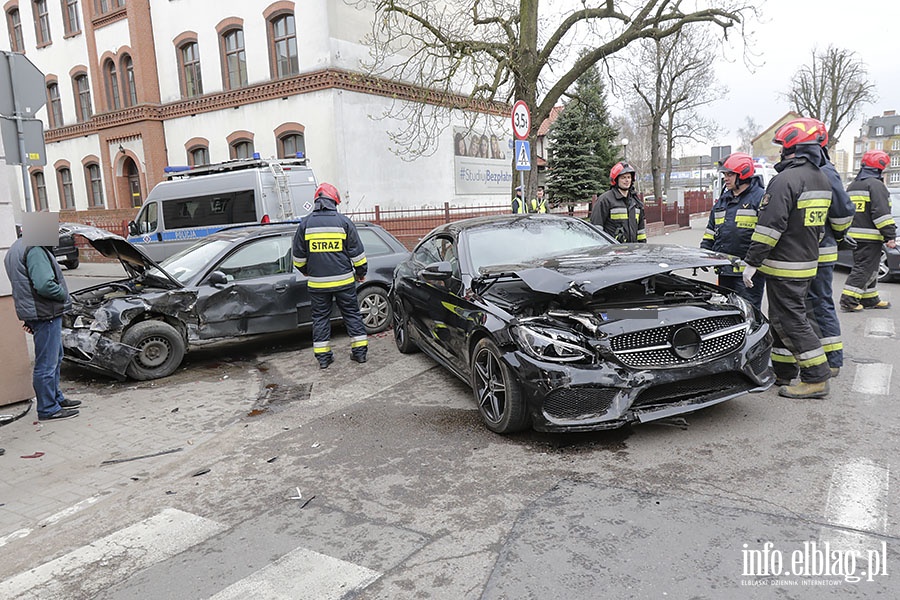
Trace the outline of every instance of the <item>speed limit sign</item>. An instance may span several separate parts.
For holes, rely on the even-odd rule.
[[[531,129],[531,118],[530,111],[527,105],[524,101],[520,100],[514,104],[512,111],[512,125],[515,138],[521,140],[527,140]]]

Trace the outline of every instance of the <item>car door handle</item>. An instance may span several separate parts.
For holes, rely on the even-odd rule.
[[[286,291],[288,287],[287,283],[279,283],[274,285],[274,291],[278,293],[282,293]]]

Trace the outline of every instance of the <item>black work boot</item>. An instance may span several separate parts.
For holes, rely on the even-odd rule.
[[[326,355],[317,359],[319,364],[319,369],[327,369],[334,361],[333,355]]]
[[[362,364],[367,362],[367,357],[365,353],[351,353],[351,360],[358,363]]]

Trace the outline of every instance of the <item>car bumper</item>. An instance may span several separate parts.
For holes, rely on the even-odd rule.
[[[125,372],[129,364],[138,352],[136,348],[111,340],[98,332],[87,329],[75,329],[64,327],[62,331],[62,339],[65,361],[76,364],[95,372],[112,376],[121,380],[125,379]]]
[[[729,400],[749,392],[765,391],[774,383],[775,377],[770,364],[771,339],[767,323],[748,336],[740,351],[687,366],[656,369],[633,369],[611,362],[585,367],[539,361],[517,350],[505,353],[504,359],[513,371],[520,374],[520,380],[535,431],[586,431],[612,429],[634,422],[648,422],[691,412]]]

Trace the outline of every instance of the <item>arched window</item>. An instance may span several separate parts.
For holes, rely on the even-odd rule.
[[[73,81],[76,93],[77,100],[76,105],[77,118],[80,123],[88,120],[92,117],[92,113],[91,95],[89,82],[86,74],[80,73],[74,76]]]
[[[227,89],[234,89],[246,86],[248,82],[243,30],[237,28],[226,31],[222,36],[222,42],[224,62],[225,83]]]
[[[182,92],[182,97],[192,97],[202,95],[203,91],[202,86],[200,58],[199,55],[199,47],[196,41],[189,41],[178,47],[178,54],[180,65]]]
[[[56,128],[63,126],[63,116],[59,88],[57,82],[52,82],[47,86],[49,127]]]
[[[35,171],[32,175],[32,179],[36,211],[49,210],[46,186],[43,171]]]
[[[69,168],[62,167],[57,170],[57,174],[60,197],[61,209],[75,210],[75,201],[72,183],[71,172]]]
[[[282,136],[278,139],[279,158],[293,158],[297,157],[298,153],[302,153],[305,157],[305,139],[302,133],[291,132]]]
[[[15,52],[24,52],[24,44],[20,17],[20,13],[17,7],[13,7],[7,11],[7,22],[9,34],[11,50]]]
[[[89,199],[89,203],[91,207],[103,207],[103,192],[101,175],[101,171],[99,165],[95,163],[89,163],[85,165],[85,177]]]
[[[47,4],[47,0],[34,0],[33,5],[33,12],[35,28],[36,41],[37,47],[49,46],[52,42],[48,9]]]
[[[125,107],[137,105],[135,76],[134,71],[134,67],[132,58],[126,54],[121,60],[120,64],[123,72],[124,100]]]
[[[112,60],[107,60],[104,66],[104,73],[106,86],[108,107],[109,110],[117,110],[121,108],[116,66]]]
[[[201,146],[191,148],[188,152],[188,164],[193,167],[201,166],[209,164],[209,153],[208,148]]]
[[[269,21],[269,27],[270,47],[272,59],[272,73],[275,78],[281,78],[299,74],[298,56],[294,17],[292,13],[277,15]]]
[[[253,143],[251,140],[242,139],[233,141],[230,146],[231,154],[231,158],[236,159],[247,159],[252,158],[254,151]]]

